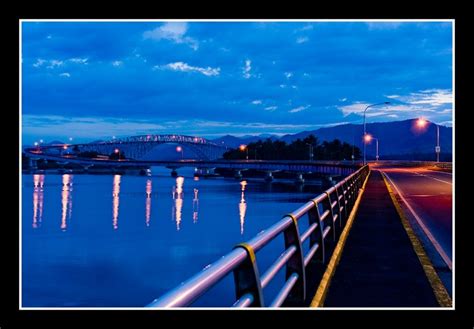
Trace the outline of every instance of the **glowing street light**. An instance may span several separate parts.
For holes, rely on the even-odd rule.
[[[74,139],[71,137],[69,137],[69,141],[72,141]]]
[[[417,127],[422,128],[424,128],[427,124],[428,123],[426,119],[422,118],[419,118],[416,122]]]
[[[183,159],[184,155],[184,151],[182,147],[181,146],[177,146],[176,149],[177,152],[181,152],[181,159]]]
[[[240,151],[244,151],[245,149],[246,153],[246,160],[248,160],[248,149],[247,145],[243,144],[239,146]]]
[[[114,151],[114,153],[118,154],[120,151],[117,147]]]
[[[40,139],[39,143],[43,143],[43,139]]]
[[[439,125],[437,124],[435,124],[437,130],[436,139],[435,154],[436,152],[436,162],[439,162],[440,154],[440,140]],[[421,117],[416,122],[416,126],[421,129],[425,128],[429,123],[426,119]]]

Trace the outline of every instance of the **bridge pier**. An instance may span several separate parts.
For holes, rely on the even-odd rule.
[[[300,185],[304,184],[305,180],[304,181],[303,174],[301,173],[297,173],[297,176],[295,180],[295,184]]]
[[[272,171],[267,171],[266,174],[265,179],[264,177],[265,182],[272,182],[274,178],[272,174]]]
[[[29,159],[28,163],[31,170],[32,169],[36,169],[38,168],[37,164],[37,160],[30,158]]]
[[[242,179],[243,177],[242,172],[241,174],[241,170],[236,170],[234,176],[236,179]]]
[[[171,177],[175,177],[174,178],[178,177],[178,173],[176,169],[177,168],[173,168],[171,172]]]

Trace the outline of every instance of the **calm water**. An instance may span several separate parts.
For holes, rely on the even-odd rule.
[[[266,184],[257,180],[250,180],[245,183],[230,179],[218,178],[194,180],[191,171],[179,170],[182,177],[171,178],[168,170],[153,169],[153,177],[109,175],[23,175],[22,192],[22,306],[42,306],[83,307],[87,306],[142,307],[231,250],[234,245],[249,239],[319,192],[317,187],[306,186],[299,189],[291,184]],[[195,304],[201,306],[224,306],[232,304],[235,299],[232,274]],[[283,239],[277,239],[257,255],[261,274],[283,248]],[[284,277],[282,270],[275,281],[265,291],[265,297],[271,300]]]

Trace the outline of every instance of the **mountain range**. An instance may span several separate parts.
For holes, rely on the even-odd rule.
[[[426,122],[426,126],[422,128],[417,126],[417,119],[409,119],[409,120],[385,122],[371,123],[366,123],[366,132],[379,140],[379,156],[394,156],[424,154],[434,154],[435,150],[437,129],[437,125],[429,121]],[[241,137],[227,135],[213,140],[214,142],[233,148],[237,147],[242,144],[247,144],[269,138],[273,140],[280,140],[289,143],[298,139],[303,139],[311,134],[317,137],[320,142],[337,139],[350,144],[354,144],[362,150],[363,146],[362,140],[363,132],[363,125],[347,124],[344,124],[335,126],[300,132],[295,134],[288,134],[280,136],[265,134],[254,136],[249,135]],[[441,154],[452,154],[452,127],[443,126],[439,125]],[[367,156],[374,157],[376,152],[376,143],[374,139],[367,146],[366,150]]]

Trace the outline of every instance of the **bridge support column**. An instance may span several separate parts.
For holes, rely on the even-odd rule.
[[[35,169],[39,168],[37,166],[37,160],[30,158],[29,157],[29,162],[28,162],[30,169]]]
[[[300,185],[304,184],[305,180],[304,181],[303,174],[301,173],[297,173],[297,176],[295,180],[295,184]]]
[[[178,173],[176,169],[174,167],[171,172],[171,176],[173,177],[177,177],[178,175]]]
[[[266,182],[270,182],[273,181],[274,178],[272,174],[272,171],[268,171],[267,170],[266,175],[264,179]]]
[[[237,179],[242,179],[243,176],[240,170],[236,170],[238,171],[235,171],[234,177]]]
[[[330,175],[326,175],[328,176],[324,176],[322,180],[323,188],[329,188],[335,185],[336,183],[332,176]]]

